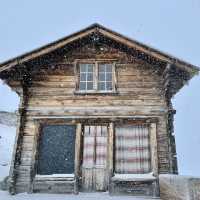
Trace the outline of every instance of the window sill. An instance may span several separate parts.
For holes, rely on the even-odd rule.
[[[42,180],[74,180],[74,176],[75,178],[74,174],[59,174],[45,175],[41,175],[37,174],[35,177],[36,182],[37,181]]]
[[[156,180],[156,178],[153,174],[152,171],[151,173],[141,174],[115,174],[112,178],[113,181],[152,181]]]
[[[93,91],[84,91],[78,90],[73,92],[75,93],[73,94],[78,95],[92,95],[96,94],[103,95],[116,95],[119,93],[116,91],[95,91],[97,90]]]

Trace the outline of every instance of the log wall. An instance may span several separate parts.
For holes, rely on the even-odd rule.
[[[29,186],[32,180],[33,167],[34,147],[37,131],[37,127],[34,121],[38,118],[42,119],[49,118],[67,118],[71,119],[90,118],[107,118],[113,121],[117,118],[139,118],[158,118],[157,124],[158,162],[159,173],[170,173],[169,148],[169,139],[167,133],[167,115],[168,109],[163,91],[162,77],[155,71],[155,67],[143,63],[136,60],[132,60],[124,53],[115,50],[107,51],[106,54],[97,54],[90,49],[84,52],[85,48],[73,52],[63,58],[48,66],[40,66],[40,68],[33,69],[39,71],[31,77],[31,83],[27,91],[28,98],[26,110],[26,117],[23,132],[23,138],[21,152],[21,164],[17,167],[16,192],[23,192],[27,191],[32,192],[34,189]],[[89,57],[96,59],[103,59],[107,58],[116,60],[116,70],[117,92],[112,94],[92,94],[84,95],[75,93],[76,76],[73,61],[76,59],[88,58]]]

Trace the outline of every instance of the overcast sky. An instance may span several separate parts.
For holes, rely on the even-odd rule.
[[[16,1],[10,0],[0,1],[0,62],[46,44],[83,28],[91,24],[96,22],[139,41],[143,42],[194,64],[200,66],[200,0],[153,0],[149,1],[145,0],[125,0],[121,1],[113,0],[99,0],[101,1],[89,0],[79,1],[75,0],[71,1],[61,0],[28,0],[18,0]],[[200,132],[199,128],[200,124],[200,76],[196,76],[193,80],[178,93],[173,100],[174,107],[177,111],[175,122],[175,133],[176,137],[179,169],[180,174],[189,175],[196,175],[200,176]],[[19,101],[17,95],[10,90],[7,86],[0,83],[0,110],[7,110],[12,111],[16,109]]]

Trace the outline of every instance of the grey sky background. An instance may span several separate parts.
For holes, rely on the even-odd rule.
[[[153,0],[149,1],[145,0],[126,0],[122,1],[114,0],[100,0],[102,1],[88,0],[81,1],[75,0],[71,1],[61,0],[54,1],[44,0],[19,0],[15,1],[11,0],[0,1],[0,63],[8,59],[41,46],[77,31],[91,24],[96,22],[139,41],[150,45],[194,64],[200,66],[200,0]],[[173,100],[174,107],[177,111],[175,118],[175,131],[177,147],[179,173],[186,175],[200,175],[200,76],[196,76],[193,80],[178,93]],[[0,81],[0,110],[7,110],[12,111],[17,109],[19,100],[16,94]]]

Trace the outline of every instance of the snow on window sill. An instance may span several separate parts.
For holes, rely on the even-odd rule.
[[[54,180],[59,179],[71,179],[69,180],[74,179],[75,175],[74,177],[74,174],[57,174],[45,175],[41,175],[37,174],[35,177],[36,180],[52,179],[56,179]]]
[[[157,178],[153,175],[152,171],[151,173],[143,174],[115,174],[112,178],[112,180],[125,181],[141,181],[150,180],[154,180]]]

